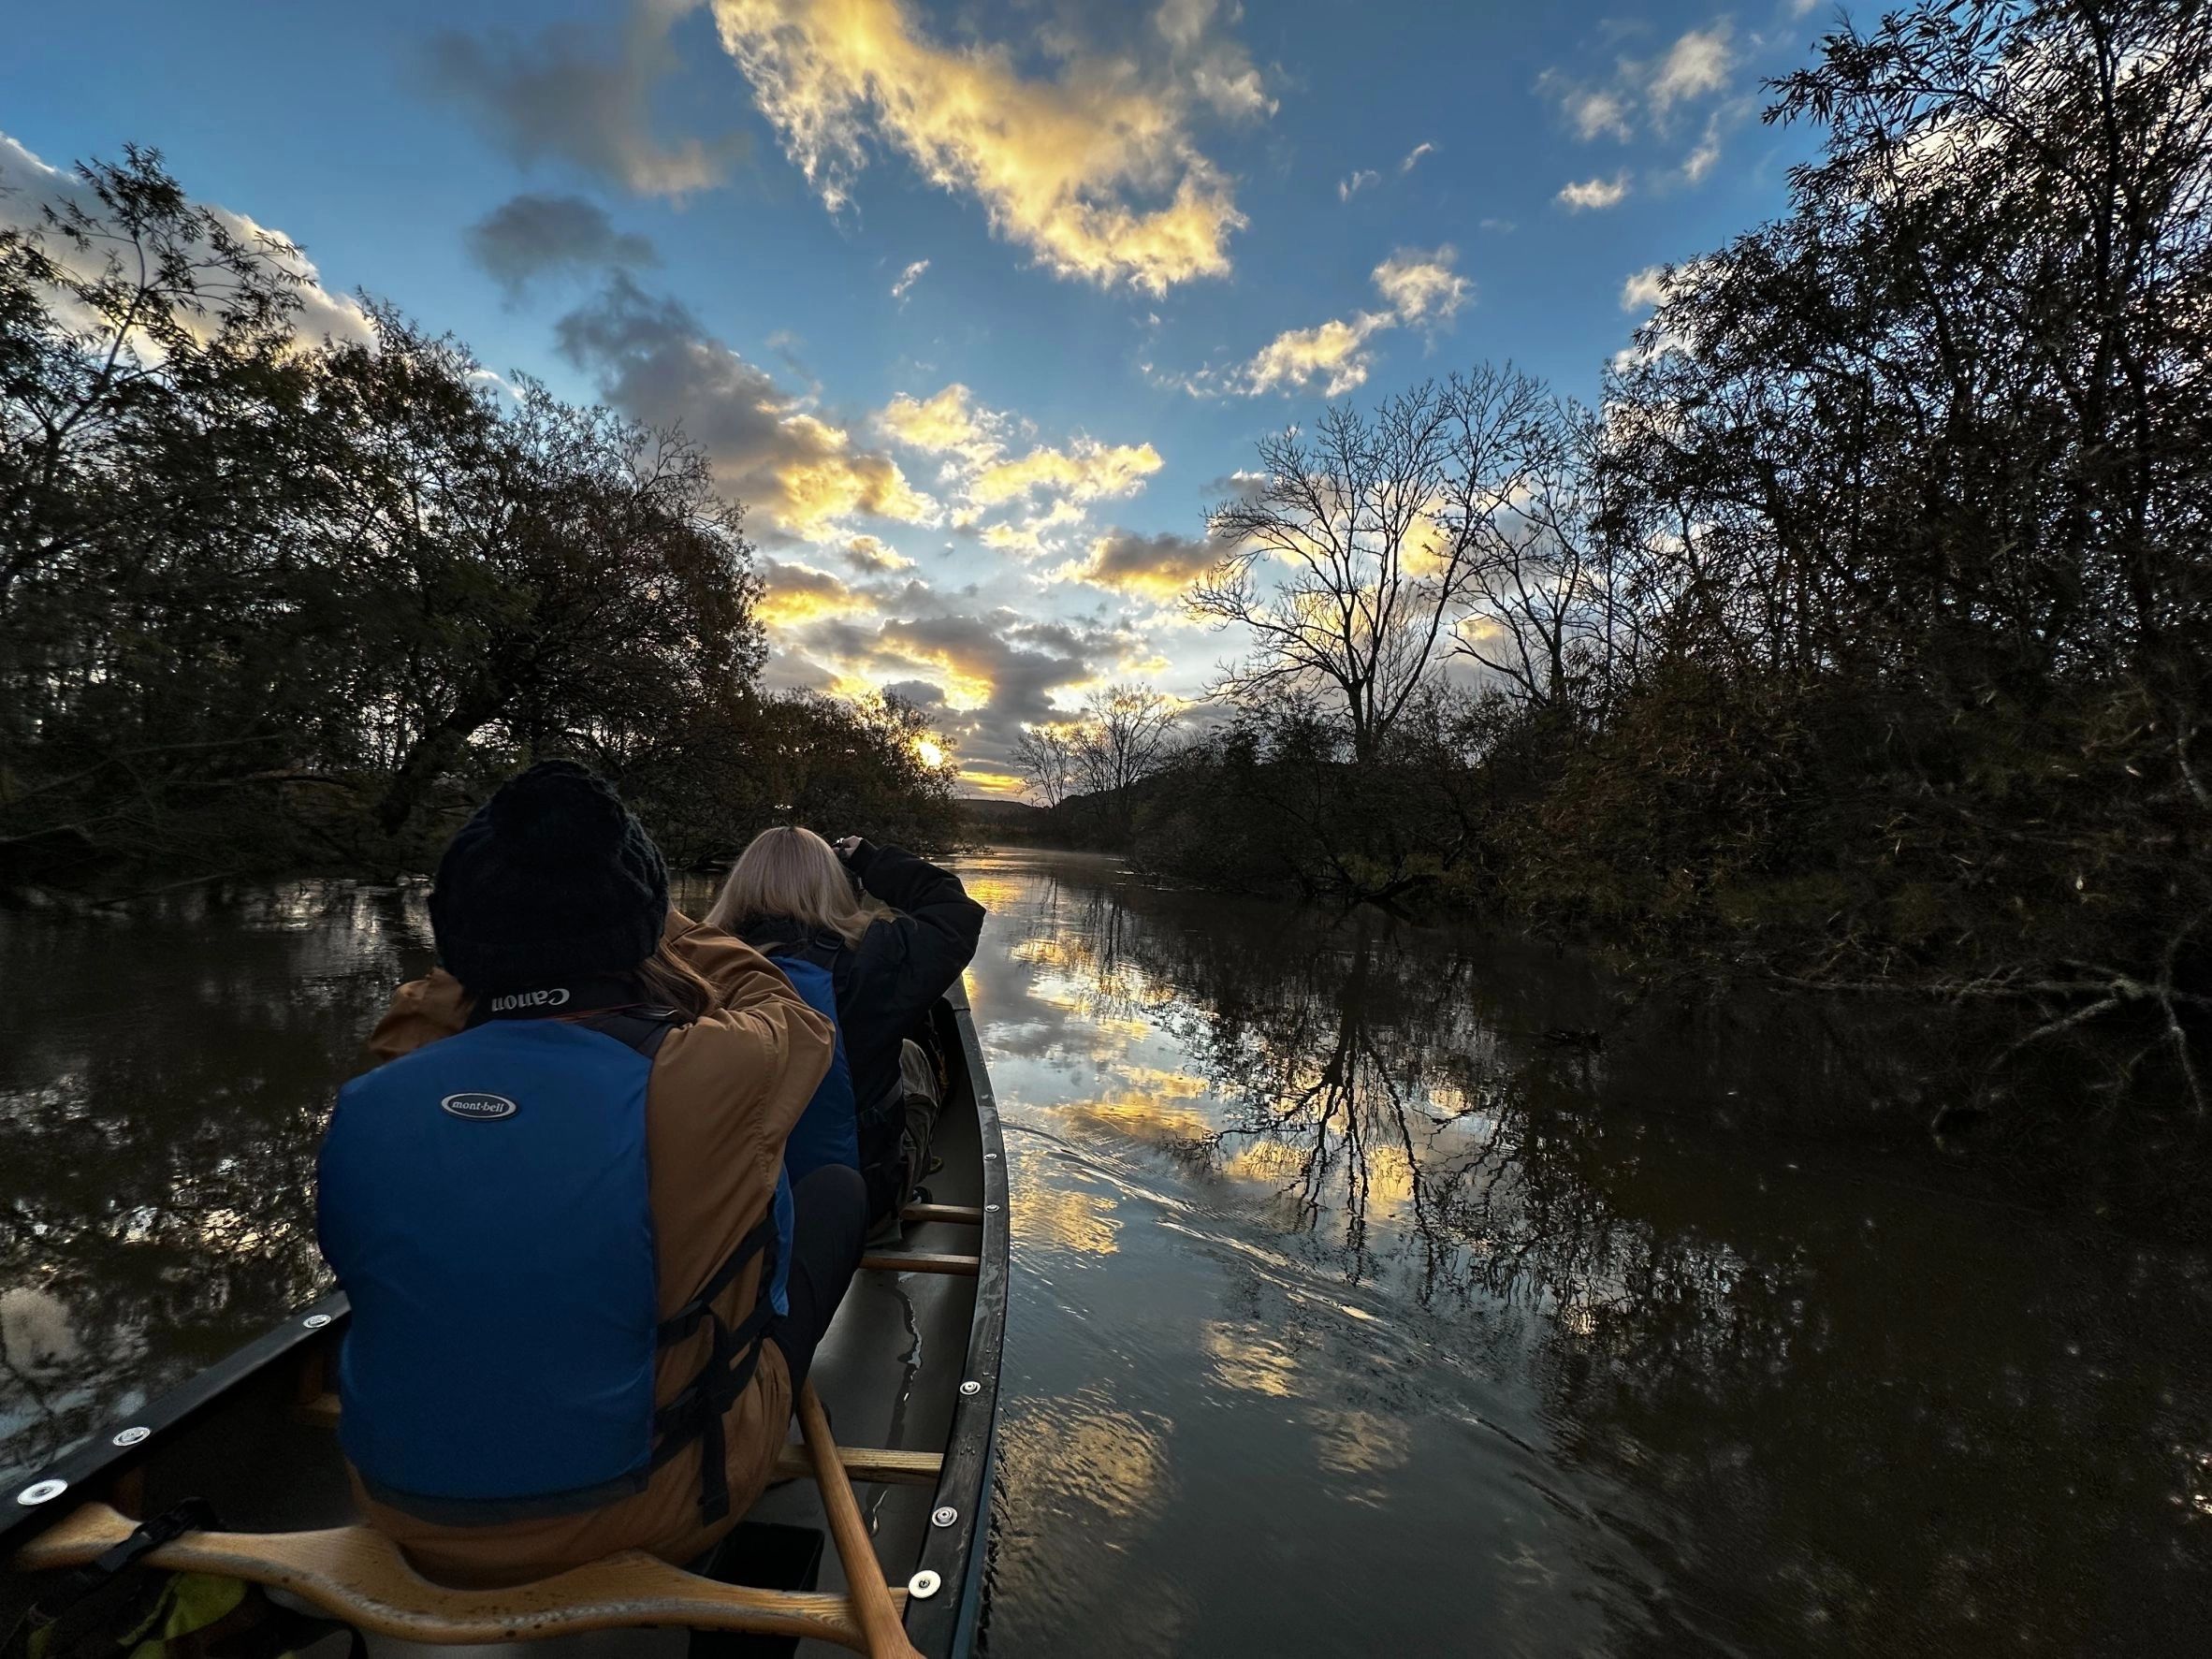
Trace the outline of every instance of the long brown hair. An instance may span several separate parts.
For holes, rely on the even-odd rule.
[[[845,867],[828,843],[811,830],[796,826],[780,826],[762,832],[749,844],[733,867],[706,920],[708,924],[733,934],[761,921],[790,921],[804,934],[833,932],[850,945],[857,944],[874,920],[858,899]]]
[[[708,982],[662,941],[652,955],[637,967],[634,976],[644,999],[674,1009],[689,1023],[699,1019],[718,1006],[717,993]]]

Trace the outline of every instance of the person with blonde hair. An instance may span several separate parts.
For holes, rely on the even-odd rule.
[[[889,1224],[927,1173],[930,1133],[942,1087],[939,1069],[930,1056],[929,1012],[974,956],[985,913],[953,873],[898,848],[848,837],[834,844],[806,827],[781,826],[759,834],[739,855],[708,915],[707,924],[743,939],[773,959],[802,964],[827,972],[854,1101],[860,1171],[866,1184],[870,1218],[878,1225]]]

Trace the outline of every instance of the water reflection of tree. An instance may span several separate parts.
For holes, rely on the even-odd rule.
[[[334,1085],[357,1067],[358,1043],[420,928],[399,892],[310,883],[231,901],[205,895],[112,927],[83,921],[8,920],[0,945],[10,990],[0,1073],[0,1471],[35,1467],[143,1397],[205,1365],[315,1292],[323,1276],[313,1236],[313,1155]]]
[[[1623,1528],[1666,1593],[1629,1586],[1639,1618],[1618,1633],[1623,1652],[1735,1646],[1758,1651],[2175,1651],[2212,1579],[2212,1536],[2190,1506],[2202,1503],[2211,1404],[2200,1356],[2212,1348],[2212,1289],[2200,1264],[2080,1242],[2037,1219],[1903,1184],[1799,1181],[1780,1151],[1637,1110],[1630,1093],[1648,1071],[1686,1064],[1695,1048],[1616,1043],[1603,1055],[1545,1037],[1547,988],[1402,928],[1309,928],[1284,913],[1126,889],[1085,896],[1082,926],[1101,1008],[1138,1010],[1171,1032],[1221,1102],[1216,1124],[1178,1149],[1195,1172],[1274,1181],[1281,1224],[1308,1237],[1334,1270],[1481,1330],[1507,1312],[1531,1316],[1532,1361],[1562,1465],[1609,1482]],[[1739,1078],[1710,1064],[1697,1081],[1719,1098]],[[1772,1041],[1741,1065],[1783,1070]]]

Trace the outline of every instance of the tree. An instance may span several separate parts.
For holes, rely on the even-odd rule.
[[[1632,677],[1642,633],[1608,511],[1611,476],[1603,466],[1606,432],[1599,416],[1568,401],[1552,400],[1514,372],[1485,368],[1469,384],[1496,387],[1477,398],[1481,405],[1503,400],[1520,412],[1505,442],[1509,461],[1479,478],[1455,509],[1450,530],[1471,548],[1465,613],[1456,620],[1450,648],[1526,705],[1584,720],[1600,718]]]
[[[1029,793],[1049,808],[1058,807],[1072,790],[1077,777],[1076,740],[1070,727],[1059,722],[1024,727],[1014,744],[1014,762]]]
[[[1336,698],[1356,763],[1371,764],[1424,681],[1476,580],[1477,530],[1506,484],[1502,473],[1539,398],[1534,383],[1509,372],[1428,384],[1383,401],[1369,417],[1341,405],[1325,410],[1313,441],[1293,428],[1259,443],[1260,480],[1252,494],[1222,502],[1208,515],[1209,534],[1229,549],[1188,596],[1192,608],[1219,626],[1239,626],[1252,636],[1253,653],[1225,671],[1217,689],[1231,700],[1252,704],[1285,691],[1324,689]]]
[[[1166,756],[1178,713],[1171,698],[1140,683],[1125,682],[1092,691],[1086,699],[1084,720],[1075,730],[1072,756],[1076,774],[1089,793],[1106,796],[1126,826],[1130,812],[1130,789],[1157,771]]]
[[[478,734],[496,729],[514,754],[575,753],[618,776],[687,724],[691,710],[751,681],[765,650],[751,607],[760,590],[737,510],[718,498],[703,451],[677,433],[650,430],[603,409],[568,406],[528,380],[514,400],[487,388],[466,351],[378,311],[376,343],[331,353],[325,401],[341,412],[349,444],[333,458],[331,490],[348,505],[328,523],[330,565],[352,573],[380,627],[361,636],[360,665],[372,677],[405,663],[383,746],[391,768],[374,812],[386,835],[404,828],[432,780],[448,771]]]
[[[2027,1041],[2110,1031],[2120,1061],[2111,1084],[2136,1092],[2161,1076],[2200,1113],[2212,1111],[2197,1053],[2206,1014],[2212,804],[2200,749],[2212,711],[2212,384],[2203,368],[2212,350],[2212,34],[2205,6],[2162,0],[1928,1],[1829,36],[1816,63],[1783,80],[1769,118],[1825,126],[1826,154],[1794,171],[1789,215],[1671,273],[1667,296],[1608,394],[1610,513],[1637,547],[1650,640],[1649,690],[1587,780],[1581,833],[1645,843],[1605,863],[1688,871],[1740,910],[1762,884],[1803,880],[1822,920],[1794,941],[1794,969],[1823,982],[1909,982],[2034,1011]],[[1684,732],[1707,740],[1655,764]]]
[[[895,702],[801,704],[755,694],[765,642],[752,611],[760,590],[737,505],[721,498],[695,443],[485,374],[464,347],[371,304],[371,339],[316,343],[296,335],[304,264],[290,244],[244,233],[191,201],[152,152],[131,149],[124,165],[87,164],[88,203],[0,236],[0,881],[91,881],[109,868],[161,869],[162,879],[269,869],[419,867],[450,821],[499,773],[540,754],[576,755],[618,778],[706,853],[791,809],[925,846],[951,839],[953,767],[923,764],[926,720]],[[683,782],[692,773],[715,782],[720,808]]]

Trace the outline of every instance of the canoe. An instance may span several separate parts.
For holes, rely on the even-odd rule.
[[[357,1523],[334,1433],[339,1404],[326,1385],[349,1317],[344,1295],[334,1292],[35,1475],[0,1498],[0,1617],[10,1621],[59,1567],[78,1564],[190,1497],[207,1500],[226,1530],[186,1533],[148,1558],[154,1565],[221,1573],[274,1586],[374,1636],[455,1647],[551,1640],[614,1629],[624,1658],[680,1654],[685,1629],[804,1637],[800,1652],[905,1652],[940,1659],[969,1653],[981,1622],[1006,1294],[1009,1218],[1003,1145],[987,1074],[964,994],[957,986],[935,1012],[953,1074],[924,1201],[909,1207],[897,1243],[870,1250],[817,1355],[801,1422],[816,1432],[785,1452],[772,1486],[702,1577],[633,1552],[513,1591],[456,1591],[424,1581],[385,1539]],[[819,1559],[819,1586],[790,1581]]]

